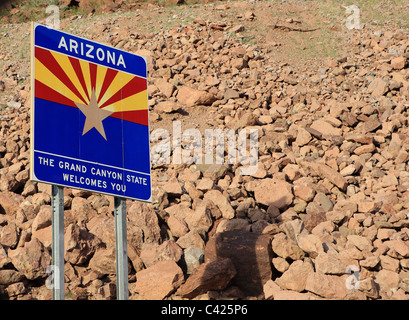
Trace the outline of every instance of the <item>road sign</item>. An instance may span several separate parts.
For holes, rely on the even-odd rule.
[[[143,57],[34,23],[33,56],[32,72],[33,78],[33,101],[31,117],[32,124],[31,155],[31,180],[68,187],[82,189],[136,200],[151,201],[151,182],[149,138],[147,80],[147,65]]]

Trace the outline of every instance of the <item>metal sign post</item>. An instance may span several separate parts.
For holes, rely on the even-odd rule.
[[[65,296],[64,273],[64,200],[63,187],[52,185],[52,195],[51,199],[52,215],[52,254],[53,276],[53,293],[52,291],[53,300],[64,300]]]
[[[114,197],[114,204],[115,226],[116,248],[116,262],[117,284],[116,286],[117,300],[128,300],[129,296],[128,289],[128,266],[127,243],[127,235],[126,212],[126,199],[118,197]]]

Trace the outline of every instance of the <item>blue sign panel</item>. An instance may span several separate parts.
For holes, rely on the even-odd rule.
[[[147,79],[146,61],[143,57],[36,24],[33,28],[32,89],[33,87],[31,162],[31,180],[113,195],[143,201],[151,201],[151,182],[149,140]]]

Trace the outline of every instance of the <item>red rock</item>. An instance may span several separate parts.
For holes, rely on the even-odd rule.
[[[182,86],[178,91],[177,98],[179,102],[187,106],[204,105],[211,105],[216,99],[213,95],[207,92],[191,88],[186,86]]]
[[[97,239],[94,235],[90,233],[84,228],[77,225],[73,223],[68,226],[65,231],[64,240],[65,260],[72,264],[76,264],[81,265],[87,263],[98,247],[101,243],[101,240]]]
[[[375,78],[369,85],[368,88],[368,92],[371,93],[372,97],[379,97],[383,95],[388,91],[388,87],[385,81],[379,78]]]
[[[326,178],[335,185],[341,190],[346,192],[347,185],[348,187],[347,181],[339,172],[333,169],[326,165],[322,164],[315,163],[311,163],[310,166],[312,168],[318,173],[318,175],[322,177],[322,178]]]
[[[32,280],[39,278],[43,278],[49,276],[46,272],[47,266],[51,264],[51,255],[41,242],[38,239],[34,238],[29,242],[25,242],[24,247],[19,247],[14,250],[9,250],[8,254],[12,261],[12,263],[17,270],[24,274],[27,279]]]
[[[184,298],[192,299],[193,298],[208,291],[213,290],[219,291],[225,289],[237,272],[230,258],[228,258],[221,260],[217,260],[210,262],[204,263],[197,267],[182,286],[178,290],[176,293]]]
[[[305,215],[304,215],[302,219],[304,224],[305,229],[309,231],[310,232],[319,224],[322,222],[326,221],[326,215],[324,211],[320,212],[314,212],[308,213]]]
[[[36,216],[33,221],[32,227],[32,231],[34,232],[40,229],[50,226],[52,221],[51,216],[51,206],[45,205],[46,206],[41,206],[40,210]]]
[[[312,263],[308,262],[304,262],[301,260],[297,260],[291,264],[288,270],[283,273],[281,277],[275,280],[275,281],[281,288],[289,290],[293,290],[299,292],[300,292],[305,290],[306,281],[309,274],[315,272]]]
[[[87,200],[87,199],[80,197],[74,197],[72,201],[71,208],[71,209],[76,221],[82,223],[86,223],[92,218],[97,215],[97,211],[91,207],[91,206]]]
[[[101,274],[114,274],[116,273],[115,252],[115,248],[110,248],[106,249],[101,247],[97,249],[95,253],[90,260],[89,264],[89,268],[92,270],[99,272]]]
[[[302,178],[294,182],[294,186],[293,189],[294,195],[304,201],[308,202],[314,199],[316,192],[314,188],[312,182],[310,182]]]
[[[17,245],[18,241],[18,237],[19,237],[16,224],[12,222],[8,222],[6,226],[2,227],[0,230],[0,244],[4,246],[13,248]]]
[[[211,190],[207,192],[206,192],[204,196],[204,199],[211,200],[217,207],[221,212],[223,217],[223,218],[230,219],[234,218],[235,213],[234,210],[226,197],[218,190]]]
[[[172,95],[175,89],[175,86],[164,79],[158,79],[155,83],[157,87],[158,87],[160,91],[165,97],[170,98]]]
[[[292,193],[292,188],[290,184],[283,180],[273,179],[268,178],[263,180],[254,190],[255,200],[260,203],[266,206],[272,205],[280,209],[283,209],[289,206],[292,202],[294,197]]]
[[[232,280],[231,284],[237,286],[245,293],[251,295],[257,295],[263,292],[263,284],[272,277],[271,259],[272,259],[271,236],[257,234],[239,230],[233,230],[215,234],[207,243],[204,252],[205,258],[205,262],[211,262],[226,258],[230,258],[238,274]]]
[[[0,193],[0,214],[4,214],[14,216],[16,213],[18,209],[20,204],[22,203],[24,199],[22,196],[12,192],[8,191],[3,191],[1,192]]]
[[[337,276],[330,275],[326,275],[321,273],[315,272],[311,272],[308,276],[306,280],[305,289],[324,298],[329,299],[344,299],[347,293],[347,289],[345,283],[345,279]]]
[[[163,299],[173,292],[183,283],[184,279],[183,273],[180,267],[173,261],[160,261],[148,268],[136,273],[136,280],[137,278],[135,289],[145,300],[159,300]]]
[[[173,240],[166,240],[161,245],[157,245],[152,243],[143,245],[142,250],[140,254],[140,258],[141,258],[146,267],[149,267],[160,261],[173,261],[177,262],[181,259],[183,252],[181,247]]]
[[[398,57],[391,60],[391,66],[394,70],[395,69],[399,70],[404,68],[406,64],[406,58],[402,57]]]

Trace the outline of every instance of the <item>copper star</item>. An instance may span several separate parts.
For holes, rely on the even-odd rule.
[[[81,104],[75,102],[75,105],[79,108],[86,118],[84,126],[82,135],[86,134],[90,129],[94,128],[98,131],[105,140],[107,140],[102,121],[113,113],[113,112],[99,108],[97,102],[94,91],[92,91],[91,97],[90,101],[88,105]]]

